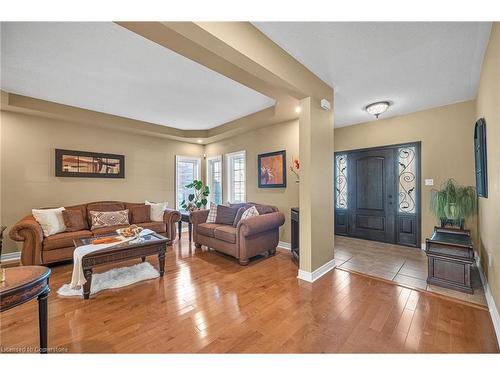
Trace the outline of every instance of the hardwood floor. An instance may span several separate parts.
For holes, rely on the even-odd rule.
[[[334,270],[312,284],[297,279],[297,267],[291,260],[289,251],[281,250],[272,258],[260,258],[243,268],[234,260],[213,251],[198,250],[184,241],[167,250],[166,274],[164,278],[146,281],[121,289],[101,292],[87,300],[76,298],[60,298],[56,290],[71,277],[72,264],[54,267],[50,283],[52,290],[49,300],[49,346],[63,351],[92,353],[133,352],[145,353],[190,352],[240,353],[363,352],[499,352],[491,320],[486,310],[436,297],[432,295],[338,269]],[[36,300],[0,314],[0,346],[4,348],[36,346],[38,342]],[[157,267],[157,260],[152,257],[147,260]],[[97,273],[111,267],[95,268]]]

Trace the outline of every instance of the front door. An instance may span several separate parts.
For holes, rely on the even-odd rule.
[[[349,180],[348,185],[350,207],[348,211],[348,235],[378,241],[390,242],[394,243],[396,239],[395,232],[395,208],[397,204],[394,161],[394,149],[377,149],[355,152],[348,154],[347,164]]]

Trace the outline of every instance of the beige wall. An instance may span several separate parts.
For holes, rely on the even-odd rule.
[[[477,118],[484,117],[486,121],[487,147],[488,198],[479,198],[479,233],[481,248],[482,265],[487,275],[489,285],[497,307],[500,311],[500,23],[494,23],[492,30],[488,47],[483,62],[477,100],[476,114]]]
[[[218,155],[223,155],[232,152],[246,150],[246,177],[247,201],[276,205],[286,216],[286,223],[280,230],[280,241],[290,242],[290,208],[299,206],[299,184],[295,182],[295,175],[287,169],[287,188],[280,188],[266,189],[258,188],[257,181],[257,155],[263,153],[282,150],[287,150],[287,168],[289,167],[292,156],[298,157],[299,147],[299,126],[297,120],[270,126],[207,145],[205,149],[207,157]],[[228,201],[225,173],[223,184],[223,202]],[[223,160],[224,166],[227,161]]]
[[[22,217],[30,213],[32,208],[52,206],[62,206],[100,200],[146,201],[168,201],[170,207],[174,207],[175,191],[175,154],[202,157],[203,146],[86,125],[9,112],[1,111],[1,178],[2,182],[1,199],[1,223],[9,227]],[[55,177],[54,162],[54,148],[125,154],[125,179],[67,178]],[[5,252],[16,251],[16,244],[6,236],[4,247]]]
[[[453,178],[462,184],[475,186],[473,138],[473,129],[475,118],[475,101],[469,101],[430,109],[401,116],[335,129],[335,151],[347,150],[417,141],[421,141],[422,175],[422,242],[432,233],[433,227],[437,222],[434,217],[429,211],[430,186],[424,186],[424,179],[434,179],[434,187],[438,188],[446,179]],[[474,218],[467,225],[474,230],[476,226]]]

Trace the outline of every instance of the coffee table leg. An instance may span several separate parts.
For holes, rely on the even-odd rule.
[[[181,219],[178,223],[178,238],[180,241],[181,237],[182,225],[182,221]]]
[[[45,354],[47,353],[48,341],[48,309],[47,304],[48,306],[47,300],[50,292],[50,288],[44,292],[38,296],[39,312],[39,333],[40,353]]]
[[[142,258],[141,256],[141,261],[144,262],[145,262],[146,258],[144,255]]]
[[[165,249],[164,249],[159,253],[158,257],[159,261],[159,269],[160,277],[163,277],[164,273],[165,261]]]
[[[92,277],[92,269],[86,269],[85,271],[84,269],[85,280],[86,278],[86,283],[83,285],[84,299],[89,299],[91,287]]]
[[[192,224],[190,221],[188,224],[189,238],[189,242],[192,242]]]

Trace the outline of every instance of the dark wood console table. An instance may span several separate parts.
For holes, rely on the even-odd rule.
[[[434,232],[431,238],[426,239],[426,251],[428,258],[428,283],[468,293],[473,294],[473,289],[471,283],[471,267],[474,263],[474,254],[470,231],[466,230],[447,228],[435,227]]]
[[[299,248],[299,208],[297,207],[295,208],[291,208],[291,251],[292,255],[297,261],[298,263],[300,255]]]
[[[48,327],[47,323],[48,317],[47,299],[50,292],[49,283],[49,278],[51,271],[49,268],[41,266],[19,266],[5,269],[5,281],[0,283],[0,312],[5,311],[34,299],[35,297],[38,299],[39,311],[39,327],[40,353],[47,353],[48,341]]]

